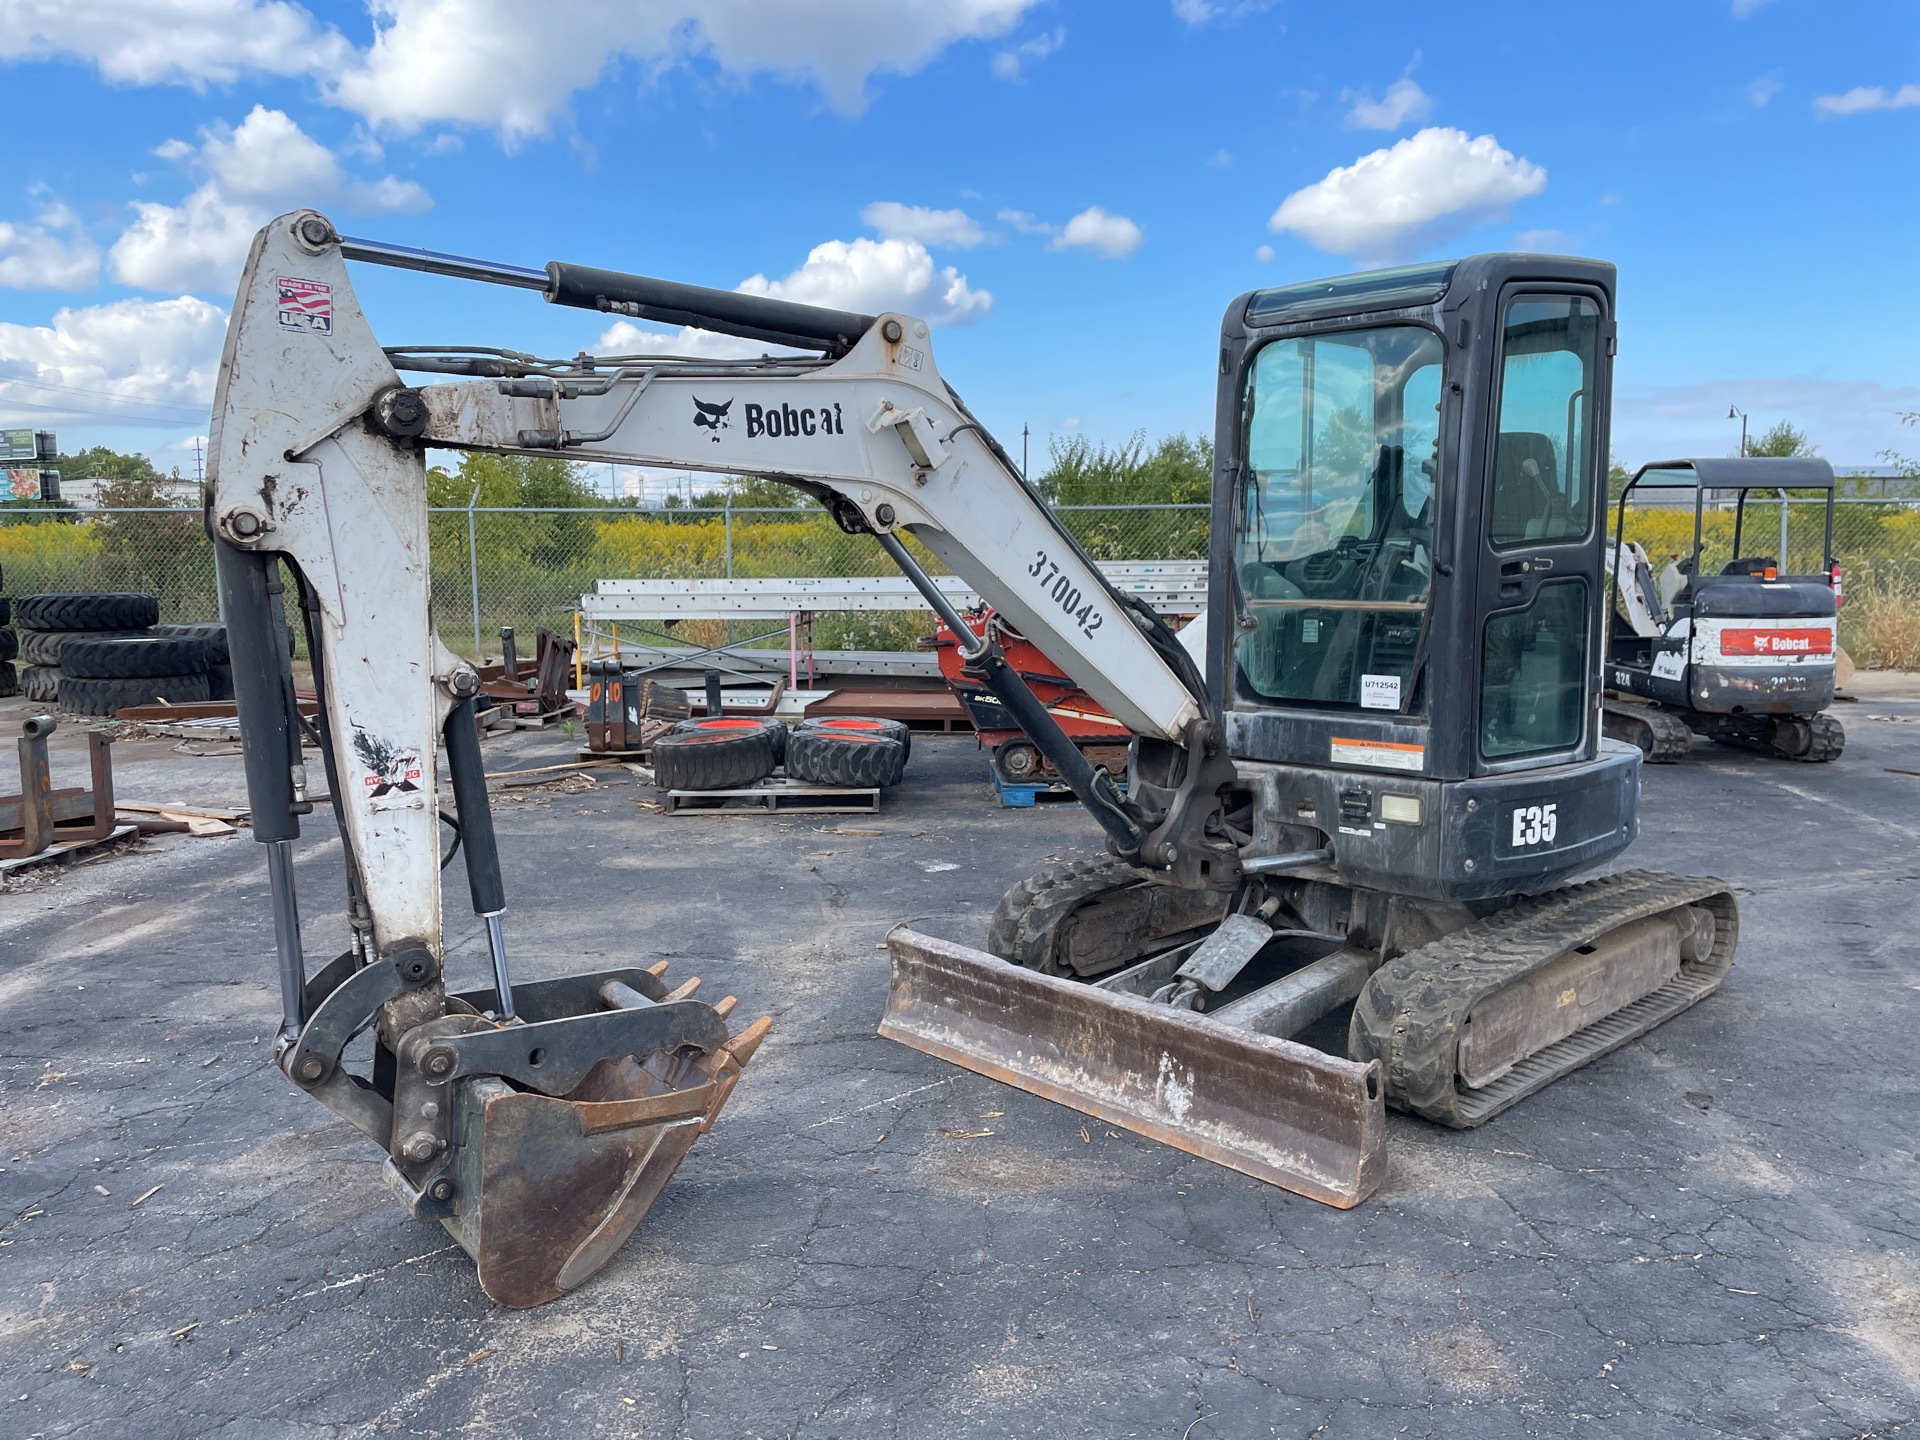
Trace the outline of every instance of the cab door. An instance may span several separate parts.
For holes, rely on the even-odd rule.
[[[1502,293],[1478,560],[1476,773],[1551,765],[1597,753],[1598,611],[1606,593],[1601,582],[1601,532],[1613,326],[1608,294],[1589,287],[1514,285]]]

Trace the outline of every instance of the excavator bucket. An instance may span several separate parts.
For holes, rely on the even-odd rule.
[[[537,1065],[586,1067],[578,1083],[557,1097],[491,1074],[454,1081],[452,1138],[439,1186],[416,1189],[390,1164],[389,1180],[421,1218],[438,1218],[474,1259],[483,1292],[501,1305],[523,1309],[546,1303],[579,1286],[608,1262],[637,1228],[698,1137],[708,1131],[772,1024],[766,1017],[708,1050],[685,1043],[609,1058],[562,1054],[567,1029],[585,1016],[606,1016],[608,1009],[567,1012],[590,980],[596,997],[631,1009],[685,1005],[697,980],[670,993],[657,977],[665,962],[652,970],[516,987],[522,1025],[494,1031],[504,1037],[530,1036],[525,1052]],[[705,1010],[721,1035],[734,1002],[729,996]],[[489,995],[451,997],[478,1008]]]
[[[880,1035],[1315,1200],[1345,1209],[1356,1205],[1378,1188],[1386,1173],[1384,1100],[1379,1062],[1359,1063],[1112,988],[1056,978],[1006,962],[988,953],[898,927],[888,936],[892,976]]]

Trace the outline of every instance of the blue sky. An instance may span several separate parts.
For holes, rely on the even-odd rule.
[[[1546,248],[1612,259],[1622,270],[1614,453],[1627,462],[1736,446],[1728,405],[1800,425],[1836,464],[1873,464],[1887,447],[1919,453],[1920,357],[1920,5],[1799,0],[1686,0],[1613,6],[1245,3],[1207,0],[663,0],[538,6],[521,0],[400,0],[301,7],[278,0],[0,0],[10,189],[0,189],[0,423],[59,429],[65,449],[100,442],[191,467],[239,263],[252,229],[275,212],[314,203],[347,232],[527,264],[559,259],[930,318],[944,373],[1009,446],[1075,431],[1106,441],[1210,428],[1218,321],[1238,292],[1395,261],[1504,248]],[[360,295],[387,343],[486,343],[557,353],[667,346],[669,338],[542,304],[530,294],[361,268]]]

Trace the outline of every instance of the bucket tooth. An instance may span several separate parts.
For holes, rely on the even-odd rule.
[[[977,950],[898,927],[888,935],[892,975],[880,1035],[1313,1199],[1345,1209],[1356,1205],[1381,1184],[1386,1172],[1384,1097],[1379,1063],[1352,1061],[1137,997],[1027,970]]]

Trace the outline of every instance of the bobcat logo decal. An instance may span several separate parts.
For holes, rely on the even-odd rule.
[[[712,432],[710,437],[713,443],[720,443],[719,431],[729,427],[728,415],[733,402],[730,397],[727,401],[716,403],[706,402],[692,396],[695,407],[694,424]]]

